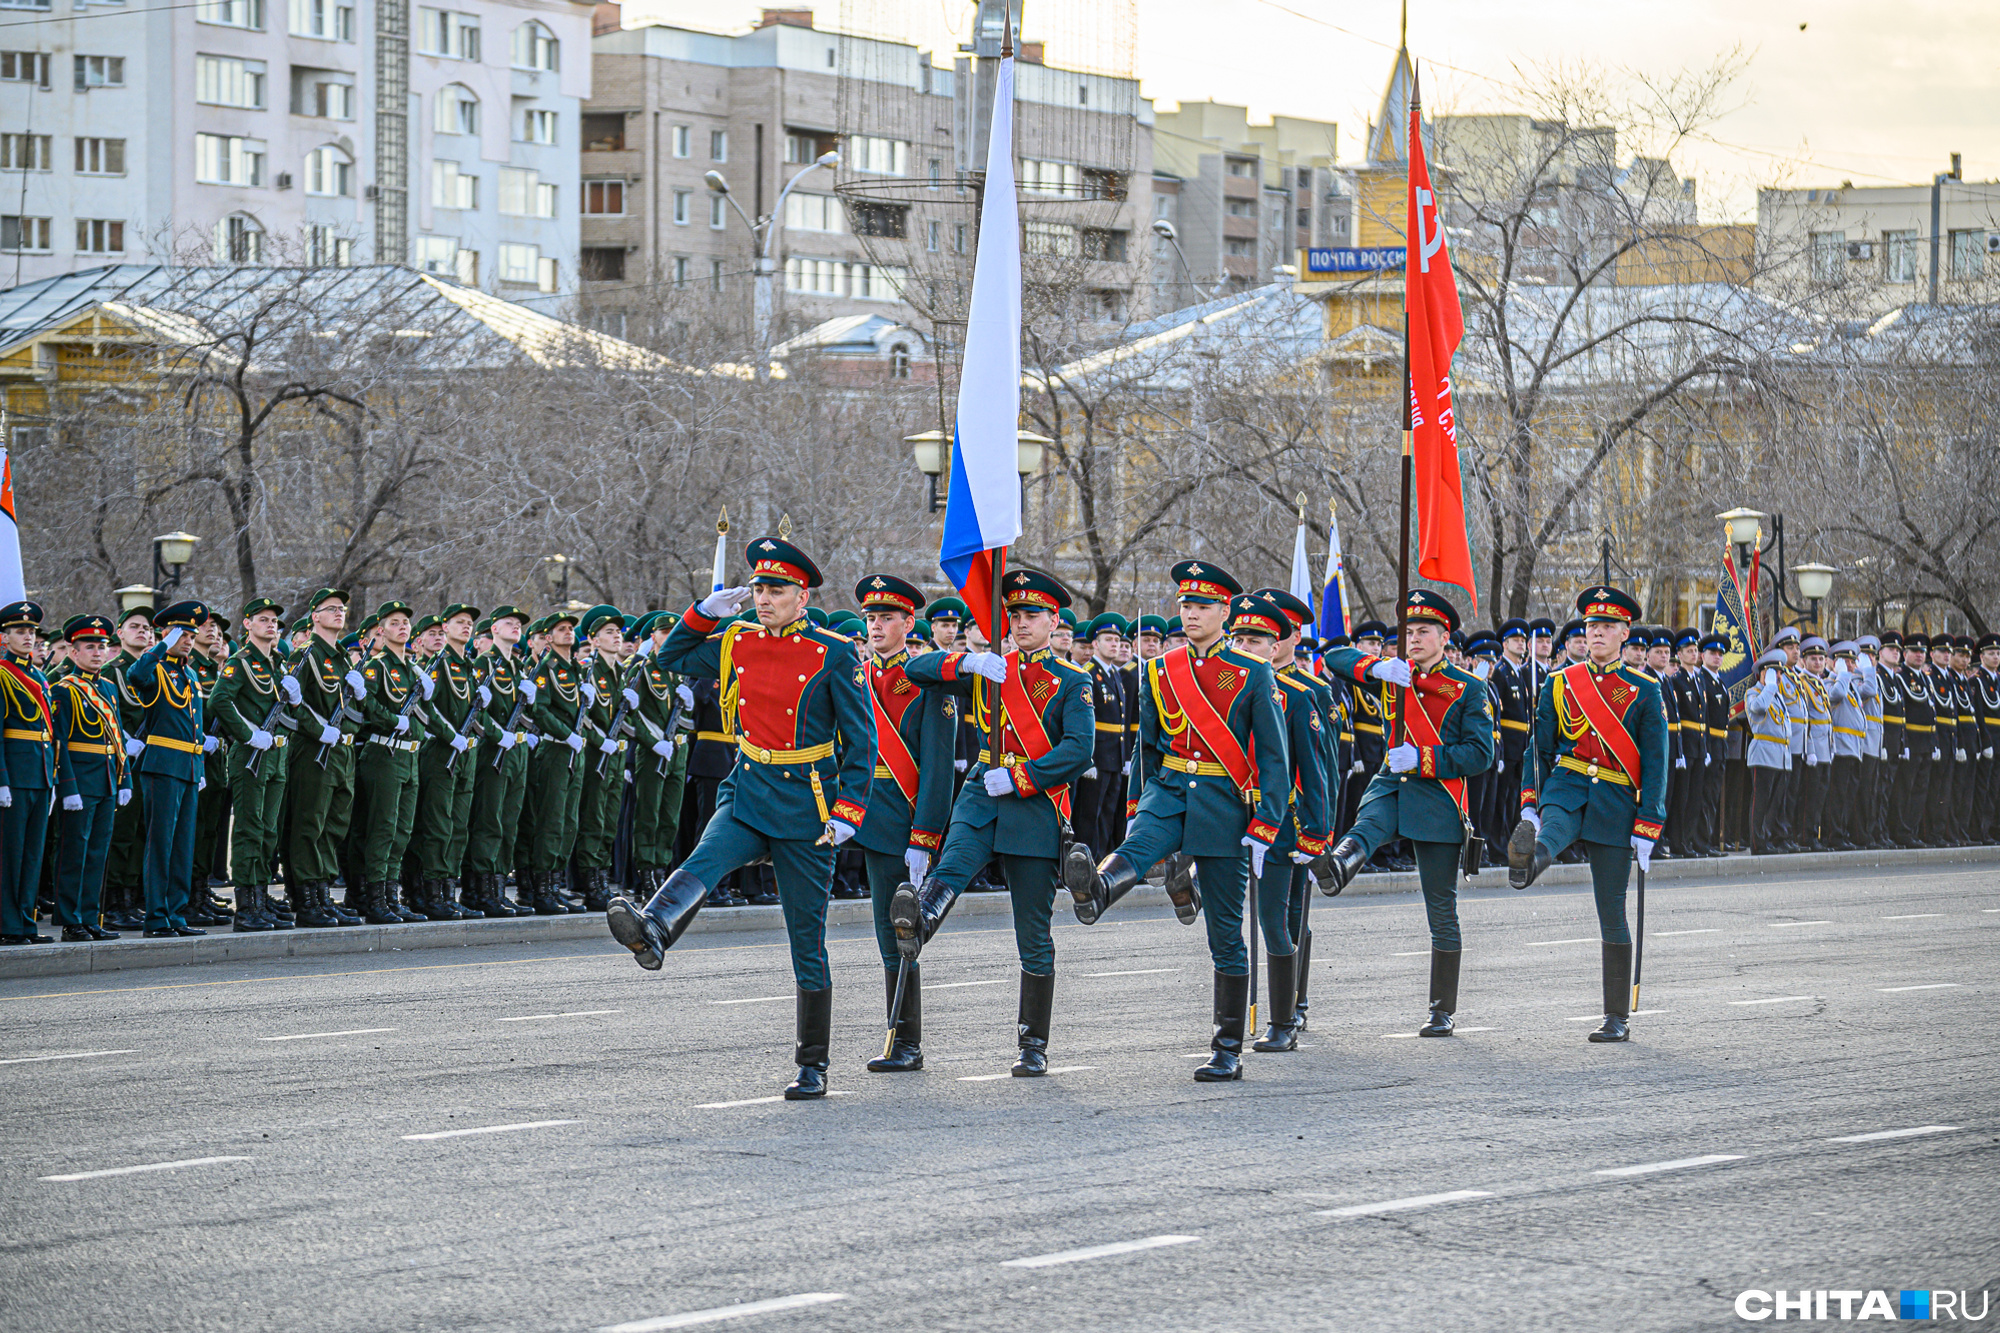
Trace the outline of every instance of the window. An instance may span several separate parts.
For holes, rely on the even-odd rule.
[[[587,215],[621,215],[625,212],[624,205],[625,182],[619,180],[606,181],[586,181],[582,183],[582,212]]]
[[[1311,223],[1311,212],[1309,207],[1300,207],[1295,210],[1294,226],[1300,230],[1309,230]]]
[[[196,17],[198,22],[260,30],[264,27],[264,0],[198,0]]]
[[[716,293],[721,293],[724,288],[724,265],[722,260],[710,260],[710,290]]]
[[[621,113],[587,113],[582,116],[582,127],[583,151],[622,151],[625,147],[625,116]]]
[[[685,189],[674,189],[673,194],[673,222],[678,225],[687,225],[690,220],[692,191]]]
[[[676,257],[673,264],[673,279],[675,287],[685,287],[688,277],[688,259],[684,257]]]
[[[1075,228],[1062,224],[1031,221],[1025,224],[1025,250],[1028,254],[1048,256],[1069,256],[1077,253],[1077,233]]]
[[[261,262],[263,230],[253,217],[243,214],[233,214],[217,222],[214,238],[214,258],[218,263],[253,264]]]
[[[124,61],[123,57],[75,55],[73,59],[75,91],[83,91],[95,87],[122,87],[124,83]]]
[[[534,283],[538,281],[539,247],[530,244],[504,243],[499,248],[499,278],[501,282],[516,283]]]
[[[928,187],[934,189],[939,187],[941,183],[941,160],[933,158],[927,161],[927,179]]]
[[[557,214],[557,185],[539,182],[539,172],[530,169],[500,168],[499,211],[506,215],[551,218]]]
[[[1097,229],[1086,228],[1080,235],[1082,255],[1086,259],[1117,262],[1123,262],[1127,256],[1127,233],[1119,230]]]
[[[0,134],[0,170],[39,171],[46,172],[52,170],[52,136],[27,134]]]
[[[878,137],[854,135],[849,137],[848,153],[842,163],[854,172],[896,176],[907,175],[909,146],[907,142]]]
[[[196,137],[196,177],[198,182],[207,183],[258,186],[263,184],[263,171],[266,146],[262,141],[240,137],[198,133]]]
[[[836,196],[794,193],[787,196],[785,203],[785,226],[789,229],[840,233],[846,230],[845,217],[839,200]]]
[[[1227,238],[1225,242],[1225,252],[1227,256],[1242,258],[1255,258],[1255,240],[1250,238]]]
[[[0,214],[0,251],[15,252],[47,252],[51,250],[51,218]]]
[[[1225,201],[1225,209],[1227,216],[1242,218],[1254,218],[1256,214],[1255,200],[1239,198],[1230,198]]]
[[[459,248],[455,258],[455,276],[460,283],[469,286],[477,286],[479,279],[480,256],[477,250],[466,248]]]
[[[785,163],[795,165],[803,165],[815,163],[821,155],[838,147],[838,139],[830,135],[822,135],[807,131],[788,131],[785,141]]]
[[[584,247],[581,252],[581,264],[580,275],[584,281],[623,281],[625,277],[625,266],[626,252],[623,247]]]
[[[1243,178],[1254,178],[1257,173],[1257,164],[1255,159],[1231,158],[1226,160],[1226,171],[1229,176]]]
[[[672,155],[676,158],[687,158],[691,156],[692,128],[684,125],[674,125],[672,129]]]
[[[46,53],[38,52],[0,51],[0,81],[32,83],[44,89],[49,88],[50,56]]]
[[[1846,239],[1844,231],[1810,234],[1810,255],[1813,278],[1826,283],[1839,283],[1845,278],[1846,252]]]
[[[52,8],[51,0],[0,0],[0,8],[39,10],[46,12]]]
[[[1970,278],[1979,276],[1982,272],[1986,248],[1986,233],[1982,230],[1954,230],[1949,233],[1949,273],[1952,278]]]
[[[727,162],[727,132],[723,130],[711,130],[709,137],[710,142],[709,151],[711,160],[718,163]]]
[[[305,158],[304,189],[307,195],[343,197],[353,194],[353,163],[342,150],[329,144],[310,151]]]
[[[512,65],[517,68],[552,71],[558,69],[558,43],[552,32],[538,21],[531,20],[515,28],[513,37]]]
[[[791,256],[786,260],[786,287],[790,291],[874,300],[899,300],[908,275],[905,267],[869,264]]]
[[[851,219],[854,235],[892,238],[902,238],[907,235],[907,206],[873,203],[860,203],[852,206]]]
[[[75,220],[76,234],[76,251],[80,254],[122,254],[124,250],[124,222],[120,220],[86,219],[79,218]]]
[[[480,33],[477,16],[420,6],[416,11],[416,49],[424,54],[475,61],[480,60]]]
[[[478,205],[478,176],[462,171],[459,163],[447,159],[433,162],[433,205],[438,208],[461,210],[476,209]]]
[[[464,135],[476,135],[479,131],[479,100],[471,90],[460,84],[450,84],[439,90],[435,97],[434,112],[434,132],[441,134]]]
[[[936,254],[940,249],[942,224],[936,220],[929,220],[926,224],[926,250]]]
[[[305,85],[303,104],[296,109],[298,114],[349,121],[355,119],[355,90],[352,84],[332,81],[320,81]]]
[[[907,379],[910,375],[911,360],[909,347],[905,344],[897,343],[890,348],[891,361],[890,376],[896,379]]]
[[[1917,267],[1917,234],[1915,230],[1886,231],[1883,236],[1886,262],[1886,277],[1889,282],[1906,283],[1915,282]]]
[[[550,145],[557,143],[557,111],[531,108],[524,110],[521,131],[521,142]]]
[[[727,206],[723,195],[711,194],[709,198],[709,228],[719,230],[724,228],[726,224],[726,210]]]
[[[208,104],[261,110],[265,106],[266,62],[208,55],[196,55],[196,101]]]
[[[969,230],[968,224],[958,222],[954,227],[953,251],[961,256],[967,253]]]
[[[332,226],[313,225],[306,228],[306,263],[312,266],[350,266],[353,261],[353,241],[349,239],[340,237]]]
[[[444,275],[455,275],[457,268],[458,241],[453,237],[419,236],[412,239],[411,256],[413,265],[423,272]]]
[[[289,0],[289,30],[293,35],[329,40],[354,41],[353,6],[333,0]]]
[[[1039,193],[1082,197],[1083,172],[1079,164],[1025,159],[1021,163],[1020,185],[1022,189]]]
[[[123,175],[125,171],[125,139],[78,137],[75,141],[75,170],[78,174],[95,175]]]

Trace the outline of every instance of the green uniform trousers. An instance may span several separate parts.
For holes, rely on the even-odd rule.
[[[771,860],[789,941],[796,983],[800,990],[817,991],[829,988],[832,982],[825,946],[825,920],[831,888],[834,848],[815,842],[821,832],[816,826],[806,838],[776,839],[735,818],[733,803],[719,804],[697,846],[682,868],[710,889],[725,875],[767,854]]]
[[[349,830],[354,796],[354,746],[342,743],[328,748],[324,769],[314,759],[319,743],[309,738],[287,749],[292,753],[289,779],[291,828],[288,871],[302,883],[329,883],[339,875],[339,849]]]
[[[1009,894],[1021,971],[1043,977],[1054,973],[1055,955],[1051,934],[1051,920],[1056,889],[1057,859],[1003,853],[998,856]],[[978,826],[956,819],[951,823],[930,878],[947,887],[956,898],[995,857],[994,844],[999,822],[996,818]]]
[[[83,809],[62,812],[58,858],[55,924],[66,927],[100,924],[101,896],[116,807],[116,794],[82,796]]]
[[[136,780],[146,794],[147,819],[145,861],[146,930],[184,927],[191,884],[196,817],[196,782],[162,774],[140,773]]]
[[[602,779],[595,772],[598,759],[604,757],[593,743],[576,759],[581,772],[578,823],[574,853],[579,867],[608,868],[613,864],[613,846],[617,833],[625,787],[625,769],[629,754],[624,751],[610,755]]]
[[[529,754],[525,747],[519,745],[499,753],[497,766],[487,747],[480,748],[475,766],[464,869],[465,874],[505,874],[514,866],[517,837],[520,829]]]
[[[233,747],[228,763],[232,819],[230,861],[232,879],[239,885],[269,885],[278,851],[282,812],[288,781],[287,749],[266,750],[256,773],[249,772],[249,762],[260,753],[246,744]]]
[[[1246,848],[1240,856],[1196,856],[1204,919],[1213,966],[1216,972],[1232,976],[1246,976],[1249,970],[1249,957],[1243,934],[1243,916],[1248,885],[1249,858]],[[1126,859],[1141,878],[1166,855],[1180,850],[1184,843],[1186,813],[1166,815],[1142,811],[1130,821],[1124,842],[1115,850]],[[1267,869],[1276,867],[1267,859]]]
[[[1591,868],[1593,893],[1603,943],[1631,944],[1625,908],[1627,889],[1634,852],[1629,844],[1607,844],[1579,838],[1583,812],[1546,808],[1541,811],[1542,826],[1537,838],[1538,845],[1553,857],[1580,840]]]
[[[363,883],[376,883],[400,879],[401,862],[414,830],[418,791],[418,755],[389,743],[364,742],[356,762],[356,793],[354,827],[359,842],[357,866]]]
[[[482,748],[476,743],[458,756],[455,766],[450,763],[455,752],[448,742],[429,742],[420,753],[412,849],[423,877],[430,880],[459,878],[467,853],[477,773],[481,766]]]
[[[566,745],[544,741],[538,746],[530,762],[524,821],[528,831],[528,847],[523,862],[527,870],[548,874],[565,867],[577,842],[585,760]]]
[[[686,782],[685,772],[689,745],[678,746],[665,775],[660,775],[658,756],[643,750],[636,759],[632,863],[640,870],[669,868],[672,864]]]

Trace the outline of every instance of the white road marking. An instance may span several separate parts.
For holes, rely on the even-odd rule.
[[[1726,1155],[1719,1154],[1625,1167],[1596,1170],[1596,1175],[1614,1177],[1628,1177],[1689,1168],[1742,1159],[1742,1154]]]
[[[1011,1071],[1001,1073],[976,1076],[961,1076],[957,1081],[979,1082],[984,1081],[995,1081],[1012,1077]],[[1063,1066],[1046,1069],[1045,1073],[1050,1075],[1091,1070],[1097,1068],[1092,1066]]]
[[[736,1005],[756,1003],[775,1002],[794,999],[796,995],[783,995],[772,997],[759,997],[718,1001],[710,1001],[710,1005]]]
[[[1832,920],[1812,920],[1808,921],[1797,921],[1769,923],[1773,928],[1785,928],[1807,926],[1813,926],[1823,924],[1832,924]]]
[[[1943,913],[1918,913],[1914,914],[1908,914],[1884,916],[1881,920],[1897,920],[1918,919],[1940,917]]]
[[[1390,955],[1396,957],[1411,957],[1424,956],[1430,952],[1430,950],[1421,950],[1417,951],[1399,952]]]
[[[924,990],[929,991],[958,988],[975,987],[1006,984],[1008,978],[987,980],[970,981],[937,985],[926,985]]]
[[[1873,1132],[1856,1135],[1831,1138],[1827,1142],[1844,1143],[1857,1143],[1889,1140],[1956,1131],[1961,1127],[1942,1125],[1930,1125],[1911,1128]]]
[[[499,1022],[520,1022],[544,1019],[584,1016],[598,1016],[622,1013],[623,1009],[610,1009],[612,1010],[572,1011],[500,1018]]]
[[[785,1101],[781,1094],[754,1098],[697,1105],[694,1109],[730,1109],[746,1106],[775,1103]],[[825,1096],[832,1097],[852,1095],[851,1091],[829,1091]]]
[[[1549,941],[1538,941],[1528,942],[1528,947],[1539,947],[1580,943],[1599,942],[1599,937],[1582,937],[1578,938]]]
[[[390,1032],[398,1030],[392,1027],[320,1032],[258,1038],[263,1041],[274,1042],[354,1035],[360,1035]]]
[[[527,1130],[583,1123],[574,1119],[563,1119],[532,1122],[527,1122],[417,1134],[407,1134],[400,1137],[407,1141],[429,1141]]]
[[[754,1315],[819,1305],[848,1299],[845,1294],[813,1292],[624,1323],[600,1329],[599,1333],[654,1333]]]
[[[177,1169],[212,1164],[251,1160],[246,1156],[216,1156],[67,1174],[41,1177],[44,1181],[65,1182]]]
[[[1703,928],[1677,931],[1663,932],[1656,931],[1651,933],[1652,938],[1662,938],[1710,933],[1720,933],[1720,928]]]
[[[1474,1190],[1455,1191],[1317,1211],[1317,1215],[1335,1217],[1350,1217],[1403,1211],[1464,1200],[1492,1197],[1491,1192]]]
[[[1160,1235],[1137,1240],[1119,1242],[1044,1255],[1004,1261],[1002,1266],[1025,1268],[1041,1268],[1165,1247],[1198,1242],[1201,1237],[1182,1235]]]
[[[1935,983],[1930,984],[1880,988],[1876,989],[1882,993],[1893,993],[1951,988],[1960,988],[1961,983]]]
[[[1750,1006],[1809,1000],[1818,998],[1810,995],[1794,995],[1796,996],[1778,997],[1733,1001],[1727,1003],[1735,1006]]]
[[[1567,1021],[1578,1022],[1600,1022],[1604,1016],[1599,1014],[1571,1017]],[[1661,1014],[1667,1012],[1663,1010],[1651,1010],[1649,1011],[1633,1011],[1628,1017],[1648,1016]]]
[[[68,1060],[131,1053],[137,1048],[91,1051],[30,1057],[21,1057],[0,1059],[0,1065]]]
[[[1460,1034],[1465,1034],[1498,1030],[1495,1026],[1474,1026],[1472,1027],[1455,1027],[1454,1032]],[[1419,1034],[1412,1032],[1399,1032],[1401,1033],[1382,1034],[1388,1038],[1416,1038]]]
[[[1156,968],[1125,971],[1116,971],[1082,975],[1086,978],[1096,978],[1119,977],[1179,972],[1180,968]]]

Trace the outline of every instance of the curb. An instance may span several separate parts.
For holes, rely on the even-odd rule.
[[[167,940],[126,939],[96,943],[9,947],[0,953],[0,980],[264,960],[572,941],[605,943],[609,940],[601,915],[580,915],[300,930],[237,934],[224,927],[204,937]],[[1649,883],[1716,880],[1829,871],[2000,863],[2000,845],[1963,848],[1934,848],[1658,861],[1649,872]],[[689,934],[783,931],[780,907],[705,908],[689,927]],[[1371,896],[1418,892],[1418,877],[1413,873],[1369,873],[1358,878],[1342,896]],[[1008,893],[965,894],[953,909],[955,918],[1011,915]],[[867,900],[831,900],[826,920],[829,926],[872,926],[872,906]],[[1588,866],[1559,864],[1546,871],[1536,886],[1588,884]],[[1127,901],[1154,906],[1167,905],[1164,889],[1148,884],[1135,889]],[[1489,868],[1463,886],[1468,889],[1505,888],[1505,870]],[[1058,914],[1065,906],[1058,891]]]

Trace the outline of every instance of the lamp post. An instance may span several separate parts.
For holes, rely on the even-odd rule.
[[[1811,616],[1815,629],[1825,633],[1820,620],[1820,603],[1830,592],[1836,571],[1833,567],[1817,563],[1807,563],[1793,568],[1801,594],[1811,602]]]
[[[145,585],[129,585],[113,591],[113,595],[117,600],[122,616],[140,607],[153,605],[157,592],[155,588]]]
[[[1800,593],[1811,603],[1810,607],[1800,606],[1792,600],[1784,584],[1785,538],[1784,516],[1740,507],[1714,516],[1724,523],[1727,538],[1736,548],[1739,569],[1748,569],[1753,553],[1759,556],[1775,552],[1779,572],[1773,586],[1773,620],[1777,620],[1779,606],[1788,609],[1796,616],[1809,616],[1817,630],[1819,619],[1818,603],[1830,593],[1835,568],[1815,563],[1792,567],[1791,571],[1798,580]],[[1772,536],[1769,541],[1762,541],[1762,522],[1770,519]]]
[[[933,430],[906,437],[916,464],[928,481],[927,513],[936,513],[944,507],[949,495],[939,482],[950,462],[943,431]],[[1053,440],[1027,431],[1017,430],[1017,470],[1025,490],[1026,478],[1041,471],[1046,448]]]
[[[570,560],[568,556],[558,553],[543,558],[543,572],[557,603],[567,603],[569,596]]]
[[[1205,301],[1219,295],[1226,280],[1226,273],[1213,288],[1205,290],[1197,285],[1191,266],[1179,242],[1177,230],[1171,222],[1165,219],[1156,219],[1150,229],[1169,244],[1178,258],[1185,273],[1190,287]]]
[[[178,590],[184,569],[191,561],[195,546],[201,539],[192,534],[179,530],[153,538],[153,580],[162,594],[170,590]]]
[[[835,167],[842,160],[838,151],[827,151],[790,178],[781,189],[772,212],[759,221],[753,221],[736,202],[725,177],[716,169],[705,173],[704,180],[710,192],[724,199],[751,233],[755,263],[753,319],[753,335],[757,360],[755,370],[759,382],[768,379],[770,339],[774,300],[775,260],[773,251],[786,199],[803,176],[816,169]]]

